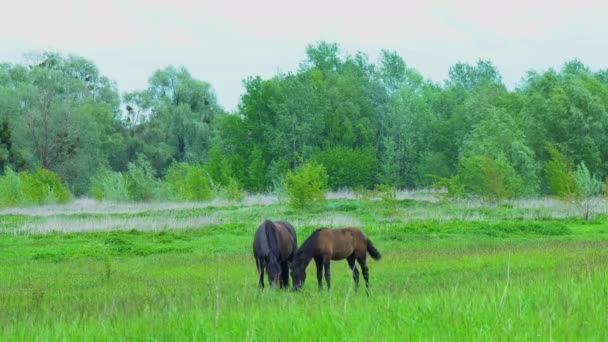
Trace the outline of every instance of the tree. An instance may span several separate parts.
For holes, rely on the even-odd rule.
[[[449,69],[448,76],[446,83],[447,86],[461,86],[468,90],[472,90],[482,85],[490,83],[502,85],[502,78],[499,72],[493,64],[488,60],[483,60],[479,59],[475,66],[464,63],[457,63]]]
[[[158,70],[151,76],[148,82],[148,88],[142,91],[125,94],[131,130],[148,144],[140,152],[144,153],[158,172],[163,175],[172,160],[190,162],[202,162],[206,160],[211,146],[211,124],[215,116],[222,111],[217,102],[213,91],[208,83],[194,79],[184,67],[176,68],[171,66],[164,69]]]
[[[546,162],[544,168],[546,180],[551,193],[562,198],[568,198],[577,195],[578,189],[575,178],[570,165],[571,165],[561,153],[553,146],[547,144],[546,149],[551,158],[550,160]]]
[[[574,173],[574,178],[579,191],[578,192],[577,202],[582,209],[584,216],[587,220],[591,218],[595,209],[598,204],[598,200],[597,197],[601,190],[601,181],[591,174],[583,162],[581,162],[577,167]]]
[[[249,164],[247,175],[247,188],[252,191],[259,192],[264,191],[265,179],[265,164],[261,148],[259,146],[255,146],[249,158],[250,159]]]

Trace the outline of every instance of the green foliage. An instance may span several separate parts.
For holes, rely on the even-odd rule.
[[[559,197],[566,198],[578,195],[578,188],[576,179],[572,171],[570,164],[560,152],[553,146],[547,145],[546,149],[551,157],[551,159],[545,163],[545,175],[548,186],[551,193]]]
[[[591,197],[599,195],[602,185],[601,181],[591,174],[583,161],[577,167],[574,173],[574,178],[576,182],[579,192],[583,197]]]
[[[72,200],[72,195],[64,185],[56,174],[51,171],[37,167],[33,173],[27,171],[23,171],[18,174],[8,168],[5,169],[5,174],[0,177],[0,189],[2,189],[0,196],[0,207],[22,205],[67,203]]]
[[[506,160],[501,158],[495,159],[485,156],[469,156],[461,159],[458,166],[458,178],[455,179],[459,184],[458,190],[465,193],[482,197],[498,202],[502,200],[516,196],[522,193],[522,180],[510,164]]]
[[[172,199],[178,200],[199,201],[210,200],[213,196],[209,179],[204,168],[200,165],[174,162],[169,169],[163,181],[163,186],[167,187],[172,195]]]
[[[257,192],[262,192],[265,188],[265,162],[263,158],[262,149],[257,145],[253,150],[249,158],[249,166],[247,172],[247,187],[250,191]]]
[[[128,179],[123,173],[110,171],[106,169],[101,169],[91,180],[90,194],[99,201],[105,200],[115,202],[126,202],[131,200],[128,187],[129,186]]]
[[[602,185],[601,181],[591,174],[583,162],[581,162],[574,173],[574,175],[580,196],[578,199],[578,204],[582,207],[584,216],[586,219],[590,219],[593,215],[599,203],[597,197],[601,190]]]
[[[127,179],[127,188],[131,199],[135,201],[148,201],[154,199],[159,189],[159,182],[155,177],[151,164],[147,161],[143,155],[139,155],[137,159],[133,162],[129,163],[128,167],[128,171],[126,175]]]
[[[188,181],[176,180],[187,171],[171,170],[173,162],[204,165],[210,189],[238,186],[259,193],[279,183],[285,173],[305,161],[315,161],[326,168],[329,188],[369,188],[377,182],[400,188],[422,188],[432,185],[433,177],[452,194],[481,196],[496,199],[551,193],[565,198],[578,195],[573,166],[583,162],[590,173],[603,180],[608,173],[608,71],[594,71],[579,60],[566,61],[562,69],[528,73],[518,90],[507,90],[497,69],[490,61],[480,60],[473,64],[457,63],[449,69],[447,82],[439,84],[428,81],[395,52],[383,50],[375,64],[363,53],[346,54],[337,43],[323,41],[307,46],[305,59],[297,70],[268,78],[252,77],[244,81],[245,92],[236,111],[227,114],[219,107],[211,84],[195,79],[185,68],[170,66],[153,72],[145,89],[125,94],[121,101],[116,84],[101,74],[94,63],[80,57],[51,52],[33,53],[24,64],[0,63],[0,170],[7,166],[18,172],[39,165],[56,173],[76,197],[88,192],[97,198],[125,200],[121,177],[127,181],[128,197],[134,200],[190,200],[207,198],[205,185],[198,194],[187,182],[205,183],[199,169]],[[560,151],[558,158],[546,148],[547,143]],[[152,170],[138,162],[138,155],[144,156]],[[96,175],[102,166],[116,174]],[[172,172],[171,181],[157,181]],[[489,156],[491,161],[482,161],[478,156]]]
[[[0,208],[5,207],[9,207],[14,206],[25,203],[24,194],[22,188],[21,180],[20,176],[11,169],[7,167],[4,170],[4,174],[0,178],[0,189],[3,191],[0,191]]]
[[[226,185],[220,187],[218,193],[218,197],[219,197],[232,202],[241,202],[245,199],[246,194],[244,190],[237,180],[231,177]]]
[[[327,189],[327,172],[323,166],[313,162],[309,162],[293,170],[288,172],[285,179],[285,183],[289,206],[296,209],[307,209],[322,206],[325,202],[325,193]]]
[[[341,147],[334,147],[320,152],[313,156],[311,159],[324,166],[327,172],[329,187],[335,189],[350,187],[368,187],[373,184],[376,171],[376,161],[373,149],[369,148],[363,149],[353,149]]]
[[[209,153],[209,159],[205,165],[208,173],[213,183],[220,186],[223,186],[228,184],[232,176],[232,172],[229,161],[225,154],[223,154],[220,147],[216,145],[217,146],[212,147]]]
[[[29,201],[33,204],[68,203],[72,200],[72,196],[68,189],[63,184],[57,175],[52,171],[37,167],[33,173],[25,172],[21,172],[19,175],[24,196]]]

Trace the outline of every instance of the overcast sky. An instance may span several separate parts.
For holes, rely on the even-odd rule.
[[[560,68],[565,60],[579,58],[594,70],[608,68],[608,1],[572,1],[561,4],[559,0],[471,1],[342,1],[320,0],[294,1],[277,0],[235,1],[230,0],[200,1],[111,0],[97,1],[69,0],[38,1],[21,0],[3,2],[0,24],[0,62],[22,62],[24,53],[42,50],[53,50],[82,56],[93,61],[103,74],[116,81],[121,92],[143,89],[153,71],[169,65],[183,65],[197,78],[212,83],[221,105],[230,110],[235,109],[243,91],[242,81],[246,76],[257,75],[268,78],[280,71],[294,71],[303,59],[306,45],[323,40],[338,42],[343,53],[366,52],[373,62],[381,49],[396,50],[408,64],[433,81],[444,81],[450,66],[460,61],[475,62],[478,58],[489,59],[498,67],[507,86],[514,88],[526,71],[532,69],[541,71],[551,67]]]

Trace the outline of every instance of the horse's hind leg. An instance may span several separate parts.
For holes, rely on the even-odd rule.
[[[364,280],[365,280],[366,292],[369,296],[369,272],[368,267],[367,267],[365,258],[357,258],[357,260],[361,268]]]
[[[283,288],[288,288],[289,286],[289,270],[288,263],[287,261],[283,261],[282,263],[281,261],[281,274],[280,287]]]
[[[323,285],[322,287],[323,268],[323,264],[322,259],[317,257],[316,259],[315,257],[315,261],[317,273],[318,286],[319,290],[322,290]]]
[[[359,284],[359,272],[356,266],[356,259],[354,254],[347,258],[349,267],[353,274],[353,279],[355,283],[356,287],[357,291],[358,290]]]
[[[261,258],[256,258],[256,264],[258,271],[259,276],[258,285],[260,288],[264,288],[264,269],[265,265],[264,264],[264,260]]]

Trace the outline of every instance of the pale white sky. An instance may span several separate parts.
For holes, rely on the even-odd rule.
[[[52,50],[79,55],[93,61],[103,74],[116,81],[121,92],[143,89],[154,71],[169,65],[183,65],[197,78],[212,83],[221,105],[230,110],[235,109],[243,90],[241,81],[247,76],[258,75],[268,78],[280,71],[294,71],[304,58],[305,45],[323,40],[337,42],[345,53],[364,51],[374,62],[381,48],[397,51],[409,65],[434,81],[444,81],[450,66],[460,61],[475,62],[478,58],[489,59],[498,67],[506,84],[513,88],[528,69],[544,70],[550,67],[561,67],[564,61],[577,57],[593,69],[608,68],[608,0],[561,2],[557,0],[471,1],[344,1],[316,0],[298,1],[272,0],[238,1],[233,0],[199,1],[173,0],[112,0],[98,1],[64,0],[42,1],[22,0],[16,1],[4,0],[1,7],[3,16],[0,22],[0,61],[21,62],[24,54],[36,50]]]

